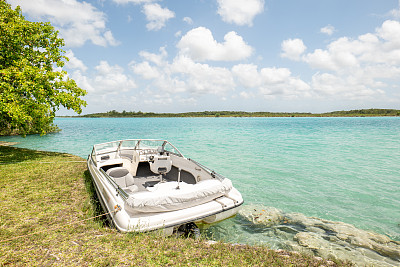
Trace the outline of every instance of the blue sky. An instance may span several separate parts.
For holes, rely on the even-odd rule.
[[[400,2],[396,0],[377,1],[373,0],[205,0],[94,0],[90,1],[70,0],[7,0],[13,7],[20,5],[26,18],[35,21],[50,21],[67,43],[64,49],[70,60],[65,67],[68,73],[89,94],[84,98],[88,104],[83,113],[104,112],[108,110],[158,112],[177,112],[215,110],[267,111],[288,112],[323,112],[367,108],[400,108]],[[68,111],[61,109],[58,115],[73,115]]]

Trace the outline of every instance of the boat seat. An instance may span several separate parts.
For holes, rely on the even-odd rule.
[[[139,191],[139,187],[134,184],[134,179],[132,175],[130,174],[129,170],[123,167],[117,167],[109,169],[106,173],[110,176],[110,177],[114,179],[115,183],[122,189],[128,193],[131,193]]]
[[[170,157],[171,156],[163,155],[155,155],[153,159],[150,163],[150,169],[153,173],[162,175],[167,173],[171,170],[172,166],[172,161]]]

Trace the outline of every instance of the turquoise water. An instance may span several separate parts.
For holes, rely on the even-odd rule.
[[[93,144],[114,140],[134,138],[156,138],[167,139],[173,144],[187,157],[194,159],[231,179],[244,197],[246,205],[259,204],[275,207],[286,212],[296,212],[329,220],[346,222],[362,229],[384,234],[395,240],[400,240],[400,118],[120,118],[113,119],[69,118],[57,118],[56,123],[63,131],[45,136],[11,137],[1,137],[0,141],[21,142],[16,146],[28,148],[71,153],[86,158]],[[263,243],[256,231],[246,228],[245,221],[236,218],[223,222],[224,230],[220,226],[212,228],[213,235],[234,241],[254,243],[254,238]]]

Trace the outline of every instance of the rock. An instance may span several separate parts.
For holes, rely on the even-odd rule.
[[[280,224],[283,221],[284,217],[282,212],[278,209],[272,207],[256,206],[246,206],[239,211],[239,214],[251,221],[255,224],[261,224],[267,227],[269,227]]]
[[[296,234],[294,238],[294,240],[298,242],[300,245],[309,249],[316,250],[320,250],[323,246],[322,244],[323,242],[318,234],[314,233],[301,232],[297,234]]]
[[[326,220],[313,217],[308,217],[303,214],[297,213],[284,213],[280,210],[272,207],[254,206],[246,206],[238,213],[251,222],[255,224],[270,228],[267,235],[272,237],[276,240],[280,247],[291,250],[319,257],[337,259],[350,261],[361,266],[400,266],[400,242],[394,241],[387,236],[362,230],[350,224]]]
[[[318,227],[312,226],[308,226],[304,229],[307,230],[305,231],[312,232],[323,235],[324,234],[327,232],[325,230]]]

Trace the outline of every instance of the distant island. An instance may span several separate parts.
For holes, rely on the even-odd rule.
[[[360,109],[362,110],[338,111],[323,113],[303,113],[269,112],[255,112],[233,111],[209,111],[195,112],[173,113],[164,113],[125,111],[119,112],[114,110],[103,113],[96,113],[77,116],[71,116],[74,117],[103,118],[139,117],[145,117],[368,117],[391,116],[400,116],[400,110],[392,109]]]

